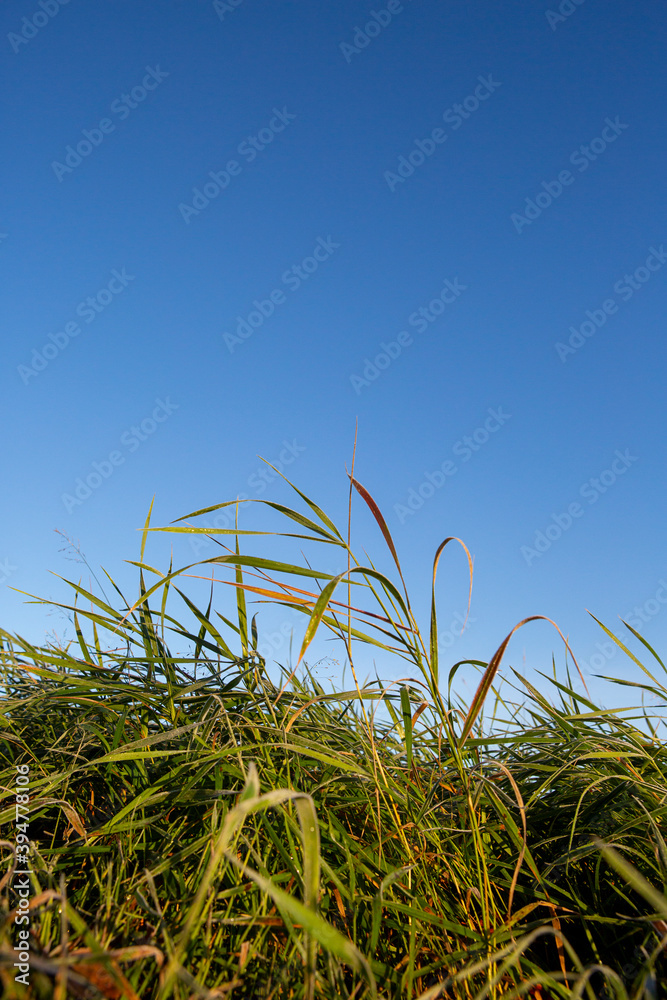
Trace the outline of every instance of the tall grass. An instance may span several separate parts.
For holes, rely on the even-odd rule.
[[[432,572],[432,606],[426,634],[419,629],[387,524],[367,491],[351,476],[351,485],[372,511],[396,568],[395,579],[357,561],[345,537],[319,506],[299,491],[300,509],[264,502],[288,524],[285,532],[197,529],[198,511],[167,528],[144,527],[138,568],[139,596],[129,603],[112,581],[118,607],[72,581],[75,643],[40,646],[2,630],[1,798],[2,850],[0,976],[6,997],[249,998],[381,998],[613,997],[652,1000],[665,994],[667,757],[660,717],[642,707],[606,711],[575,690],[570,675],[545,677],[552,699],[515,671],[506,679],[517,700],[504,698],[494,686],[513,628],[490,662],[465,661],[481,672],[479,688],[468,706],[451,693],[459,664],[442,664],[438,656],[437,569],[450,541],[470,560],[463,543],[447,538],[436,552]],[[17,764],[31,765],[31,986],[14,982],[14,779]],[[269,669],[257,650],[261,638],[246,605],[252,599],[289,607],[304,614],[304,635],[296,665]],[[201,563],[163,572],[145,563],[145,544],[151,531],[207,534],[216,538],[220,554]],[[303,659],[319,628],[340,639],[353,679],[351,690],[327,692]],[[337,575],[270,557],[271,535],[342,549],[349,569]],[[184,590],[189,577],[204,575],[234,584],[235,621],[209,606],[200,609]],[[356,658],[366,649],[406,661],[404,681],[359,684]],[[628,626],[650,658],[651,670],[611,633],[607,633],[644,672],[647,681],[629,687],[665,702],[664,666],[650,646]],[[186,641],[188,655],[169,652]],[[249,543],[264,555],[244,554]]]

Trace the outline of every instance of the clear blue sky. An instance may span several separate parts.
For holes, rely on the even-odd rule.
[[[535,3],[340,0],[335,4],[249,0],[151,3],[15,0],[0,9],[5,122],[0,252],[4,283],[2,624],[41,642],[46,628],[66,633],[68,624],[29,605],[11,587],[55,598],[66,593],[49,571],[72,576],[82,568],[64,558],[56,528],[78,540],[94,568],[103,565],[132,592],[138,534],[153,493],[156,525],[238,494],[285,501],[287,488],[258,478],[259,456],[284,463],[287,474],[343,522],[355,420],[360,421],[356,473],[384,510],[425,618],[433,550],[444,536],[460,535],[476,558],[472,620],[445,655],[487,659],[516,621],[532,613],[555,618],[586,665],[632,677],[627,661],[595,648],[604,639],[585,608],[610,624],[640,608],[644,635],[664,653],[667,616],[665,500],[665,307],[667,240],[664,212],[666,23],[655,1]],[[535,679],[558,647],[557,634],[539,622],[515,638],[507,660]],[[442,565],[439,598],[444,632],[467,604],[466,560],[453,552]],[[370,518],[359,508],[354,541],[376,554],[382,546]],[[169,541],[155,538],[148,558],[166,566]],[[187,540],[175,540],[175,562],[193,559]],[[391,676],[396,667],[378,660],[379,673]],[[284,624],[266,615],[266,629]]]

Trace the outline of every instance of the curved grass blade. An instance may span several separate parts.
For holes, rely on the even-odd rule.
[[[439,684],[439,661],[437,631],[437,618],[435,592],[436,577],[439,559],[447,544],[451,541],[457,541],[463,548],[468,559],[470,580],[468,604],[466,619],[470,609],[473,579],[473,567],[472,558],[468,549],[462,540],[451,535],[440,544],[435,554],[433,566],[430,635],[430,665],[435,689]]]
[[[655,912],[663,918],[667,918],[667,897],[656,890],[641,874],[634,866],[630,864],[612,847],[605,844],[600,838],[592,837],[593,842],[613,869],[638,893],[653,907]]]
[[[350,479],[352,484],[370,509],[375,519],[378,524],[396,565],[407,597],[407,589],[403,577],[399,559],[391,534],[384,518],[377,504],[365,487],[356,480],[352,475],[348,473]]]
[[[468,714],[464,722],[462,732],[459,738],[459,748],[462,748],[482,707],[488,692],[491,687],[503,656],[511,638],[518,629],[530,622],[540,620],[548,621],[554,626],[565,643],[567,649],[569,650],[569,644],[556,624],[550,618],[540,615],[535,615],[526,618],[519,622],[505,638],[494,654],[486,669],[471,703]],[[584,685],[588,691],[584,680]]]

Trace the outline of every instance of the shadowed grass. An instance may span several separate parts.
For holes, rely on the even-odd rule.
[[[351,484],[371,509],[397,568],[398,582],[356,560],[346,539],[317,505],[298,491],[306,514],[279,504],[264,504],[298,528],[279,536],[342,548],[349,571],[334,574],[268,557],[265,530],[205,530],[210,536],[234,535],[233,547],[202,563],[163,573],[143,561],[149,531],[192,533],[203,529],[179,522],[167,529],[144,528],[139,562],[139,597],[130,605],[116,588],[118,608],[73,582],[76,645],[40,648],[2,631],[1,799],[3,878],[1,885],[0,977],[7,997],[276,998],[382,998],[613,997],[652,1000],[663,995],[667,922],[666,877],[667,751],[658,731],[662,720],[641,707],[610,711],[599,708],[567,678],[545,677],[552,699],[515,671],[505,681],[518,698],[510,702],[493,687],[514,628],[489,662],[468,661],[482,671],[478,690],[468,706],[450,694],[459,663],[449,667],[446,691],[437,657],[436,569],[448,538],[435,553],[429,635],[420,633],[388,528],[369,493],[352,478]],[[30,765],[31,929],[31,991],[14,983],[15,895],[12,889],[17,765]],[[305,615],[298,665],[273,676],[257,651],[260,635],[245,603],[251,598],[291,607]],[[354,679],[353,690],[328,693],[302,659],[319,629],[327,629],[342,642]],[[188,577],[212,572],[236,591],[236,622],[196,604],[185,593]],[[398,682],[359,685],[355,659],[366,649],[406,661],[409,676]],[[665,702],[667,687],[608,631],[648,677],[633,688]],[[262,555],[241,554],[240,543],[261,547]],[[186,640],[187,656],[169,651]],[[666,669],[645,641],[657,670]]]

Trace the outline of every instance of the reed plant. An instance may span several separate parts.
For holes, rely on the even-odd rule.
[[[637,631],[626,626],[648,667],[608,629],[603,629],[646,678],[640,683],[621,682],[638,705],[610,711],[592,702],[565,639],[563,676],[543,674],[540,687],[504,664],[507,644],[525,620],[510,629],[490,661],[441,662],[436,595],[439,564],[455,550],[473,567],[464,543],[449,537],[437,548],[431,572],[431,613],[424,629],[413,611],[394,542],[375,501],[351,473],[347,531],[341,532],[320,506],[296,488],[296,507],[259,500],[286,530],[248,529],[242,502],[232,529],[200,528],[196,519],[230,504],[205,508],[161,529],[146,521],[137,562],[138,595],[128,601],[109,576],[114,601],[74,581],[69,605],[77,639],[38,646],[8,631],[1,631],[0,798],[0,980],[6,997],[166,998],[407,998],[608,998],[654,1000],[665,995],[667,924],[667,755],[660,712],[667,696],[662,660]],[[15,774],[28,764],[30,777],[30,986],[16,983]],[[266,664],[251,600],[287,607],[303,615],[303,639],[292,663]],[[209,534],[218,553],[197,564],[160,570],[145,561],[146,540],[153,533]],[[357,560],[349,544],[353,494],[371,510],[396,571],[389,575]],[[348,690],[326,690],[306,658],[318,633],[326,631],[339,642],[352,679]],[[271,558],[272,538],[284,544],[328,546],[347,567],[337,575],[318,569],[304,555],[292,563]],[[456,674],[463,666],[480,671],[479,687],[468,705],[456,693]],[[369,653],[404,679],[359,681]],[[209,605],[200,608],[186,591],[197,576],[212,580]],[[234,615],[221,613],[221,592],[235,594]]]

